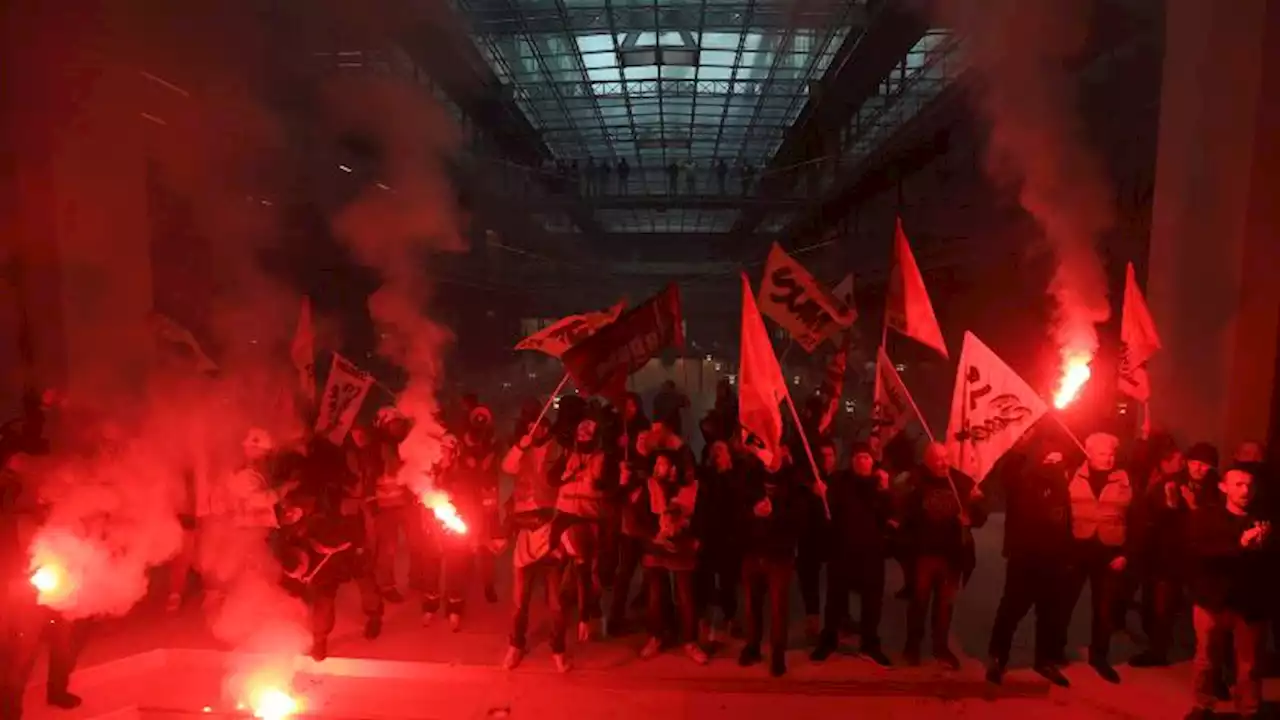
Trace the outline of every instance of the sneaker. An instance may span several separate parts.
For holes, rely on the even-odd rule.
[[[79,707],[83,701],[79,696],[64,690],[60,692],[49,692],[46,697],[47,704],[53,707],[65,710],[71,710]]]
[[[521,649],[514,647],[509,647],[504,658],[502,666],[506,670],[510,671],[516,669],[520,664],[524,657],[524,653]]]
[[[686,643],[684,647],[686,655],[698,665],[707,665],[709,662],[709,658],[706,652],[696,643]]]
[[[578,638],[579,642],[590,642],[596,635],[594,622],[589,621],[581,621],[578,625]]]
[[[1005,673],[1005,665],[997,661],[992,661],[988,666],[986,671],[985,678],[988,683],[998,686],[1002,684]]]
[[[381,635],[382,629],[382,618],[378,615],[367,618],[364,629],[364,637],[368,640],[375,640]]]
[[[460,632],[462,625],[462,618],[460,614],[455,612],[448,615],[448,621],[451,631],[455,633]]]
[[[960,661],[956,655],[949,649],[943,649],[934,653],[934,657],[937,662],[946,669],[950,671],[956,671],[960,669],[961,665]]]
[[[440,600],[438,596],[425,596],[421,603],[422,623],[425,626],[429,626],[437,615],[440,609]]]
[[[781,652],[771,652],[770,671],[770,675],[776,678],[785,675],[787,670],[785,658],[785,654]]]
[[[661,640],[657,638],[650,638],[643,647],[639,654],[640,659],[645,660],[649,660],[660,654],[662,647]]]
[[[1136,668],[1168,667],[1170,664],[1165,654],[1155,652],[1150,650],[1146,650],[1136,655],[1129,660],[1129,665]]]
[[[572,668],[572,666],[564,653],[554,653],[552,656],[553,664],[557,671],[562,674],[569,672]]]
[[[386,589],[381,592],[384,601],[395,604],[404,602],[405,598],[395,587]]]
[[[165,606],[166,612],[175,613],[181,609],[183,598],[180,593],[170,593],[167,597]]]
[[[310,655],[315,661],[320,662],[324,661],[328,657],[327,646],[327,638],[315,638],[310,651]]]
[[[1064,688],[1070,688],[1070,683],[1068,679],[1056,665],[1045,663],[1034,666],[1034,671],[1055,685]]]
[[[744,667],[748,667],[753,666],[761,662],[763,658],[759,646],[748,645],[744,647],[739,656],[738,661],[739,666]]]

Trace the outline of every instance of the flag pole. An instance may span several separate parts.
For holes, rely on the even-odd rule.
[[[567,383],[570,377],[568,373],[566,373],[541,409],[540,413],[531,427],[530,432],[540,424],[564,387]]]
[[[1081,451],[1087,454],[1087,451],[1084,445],[1064,422],[1056,411],[1048,413],[1053,419],[1075,444]]]
[[[826,518],[831,519],[831,513],[825,490],[825,483],[822,478],[810,445],[808,441],[789,390],[786,397],[786,403],[790,410],[815,478],[815,486],[820,486],[824,488],[819,494],[823,502]]]

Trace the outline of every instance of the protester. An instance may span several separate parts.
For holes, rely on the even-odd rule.
[[[743,482],[742,462],[734,459],[727,443],[718,440],[709,447],[708,461],[700,467],[696,509],[694,515],[695,534],[699,542],[696,581],[698,615],[707,628],[706,639],[714,642],[718,631],[727,631],[730,636],[741,637],[741,627],[738,615],[738,592],[741,579],[742,559],[740,519],[735,509],[740,507]],[[713,606],[720,609],[719,623],[713,615]]]
[[[810,481],[798,494],[796,500],[800,505],[803,515],[798,542],[796,563],[797,575],[805,616],[805,626],[809,641],[815,640],[821,631],[821,594],[820,590],[822,569],[828,566],[828,585],[830,581],[829,561],[832,546],[830,521],[827,516],[826,503],[817,488],[829,484],[831,477],[837,470],[837,455],[835,445],[830,440],[822,439],[813,447],[817,460],[820,477],[814,482],[810,471]],[[803,446],[791,449],[792,456],[804,457],[805,452]]]
[[[644,659],[655,657],[662,649],[666,634],[666,624],[663,611],[671,588],[675,591],[675,607],[678,620],[678,640],[688,657],[698,664],[706,664],[709,658],[698,643],[694,574],[697,560],[698,540],[692,529],[698,490],[697,479],[690,479],[680,472],[678,454],[664,449],[656,452],[652,471],[644,488],[635,496],[647,530],[643,560],[648,600],[647,604],[649,639],[639,654]]]
[[[1065,645],[1070,608],[1063,598],[1069,587],[1069,569],[1072,558],[1071,504],[1062,452],[1049,452],[1037,462],[1035,449],[1022,467],[1005,475],[1006,516],[1002,552],[1007,561],[1004,585],[990,637],[987,680],[995,684],[1001,684],[1008,664],[1015,631],[1026,613],[1035,608],[1034,671],[1056,685],[1066,687],[1070,684],[1057,665],[1060,652]]]
[[[739,666],[750,666],[761,662],[765,604],[767,597],[769,618],[770,674],[777,677],[786,673],[785,651],[787,646],[790,602],[790,588],[802,511],[796,498],[800,490],[794,477],[794,469],[782,452],[770,469],[757,457],[749,457],[744,475],[743,502],[739,510],[743,528],[743,577],[746,643],[739,657]]]
[[[939,443],[932,443],[926,447],[922,466],[914,477],[904,505],[900,532],[912,548],[915,576],[912,585],[914,593],[909,603],[907,639],[904,655],[908,665],[920,665],[926,613],[932,600],[933,607],[931,632],[934,659],[948,669],[959,669],[959,660],[949,646],[949,636],[956,595],[976,564],[976,558],[972,530],[985,524],[986,516],[982,492],[973,481],[951,471],[947,448]]]
[[[576,578],[579,615],[578,639],[587,641],[596,635],[601,612],[600,588],[594,573],[600,533],[599,525],[604,514],[607,494],[604,484],[606,458],[596,420],[587,416],[577,424],[572,445],[550,469],[551,483],[559,489],[556,503],[557,519],[553,533],[569,555]]]
[[[885,586],[885,563],[887,555],[889,524],[892,509],[887,473],[876,469],[870,446],[865,443],[855,443],[850,449],[850,469],[834,474],[829,482],[827,498],[831,508],[831,542],[822,633],[811,656],[814,661],[824,661],[839,648],[839,632],[848,617],[850,591],[856,591],[861,599],[860,620],[860,649],[863,655],[882,666],[888,667],[892,663],[883,650],[879,633]]]
[[[1086,461],[1073,475],[1069,484],[1073,541],[1073,558],[1071,584],[1067,593],[1072,609],[1079,598],[1085,583],[1089,583],[1091,602],[1091,636],[1088,661],[1101,678],[1112,683],[1118,683],[1120,678],[1110,661],[1111,637],[1116,628],[1116,608],[1128,559],[1140,545],[1137,532],[1131,532],[1130,519],[1133,496],[1127,473],[1116,468],[1116,453],[1119,443],[1115,436],[1103,433],[1094,433],[1085,440]]]
[[[1194,708],[1189,718],[1209,718],[1216,701],[1214,685],[1224,668],[1221,652],[1229,637],[1234,650],[1235,676],[1234,698],[1237,712],[1244,718],[1257,718],[1261,697],[1259,652],[1264,641],[1265,624],[1270,610],[1268,606],[1267,550],[1273,540],[1271,525],[1250,510],[1254,479],[1246,470],[1236,469],[1227,472],[1219,485],[1224,501],[1196,512],[1192,521],[1192,542],[1195,564],[1191,585],[1197,646],[1195,659]]]

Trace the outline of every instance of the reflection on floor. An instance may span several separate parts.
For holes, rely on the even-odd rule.
[[[1190,700],[1190,670],[1186,662],[1164,670],[1121,669],[1121,686],[1106,685],[1081,663],[1067,669],[1073,688],[1055,689],[1026,669],[1014,669],[999,689],[983,682],[982,659],[1004,572],[998,549],[1003,525],[998,515],[979,535],[979,568],[961,597],[953,629],[955,649],[965,658],[964,668],[952,674],[934,666],[884,669],[854,656],[838,656],[821,665],[809,662],[797,597],[788,675],[775,681],[761,668],[741,669],[735,664],[737,642],[719,650],[708,667],[698,667],[674,652],[644,663],[635,658],[643,637],[569,645],[575,670],[564,676],[554,673],[545,642],[548,626],[535,606],[530,639],[531,656],[511,674],[497,667],[506,648],[509,603],[486,604],[477,587],[463,630],[454,634],[442,623],[422,628],[414,601],[389,607],[384,635],[373,643],[363,639],[358,601],[352,587],[339,596],[339,622],[330,644],[331,657],[321,664],[299,657],[294,688],[306,703],[306,717],[380,720],[442,718],[556,718],[570,713],[579,718],[767,718],[853,712],[880,718],[984,717],[1045,720],[1086,717],[1181,718]],[[74,712],[51,711],[41,704],[43,687],[31,687],[26,705],[28,718],[134,718],[237,717],[233,701],[221,698],[223,679],[235,658],[208,635],[197,606],[168,616],[151,604],[125,619],[101,624],[86,650],[72,688],[85,697],[85,706]],[[905,623],[902,602],[887,601],[884,634],[890,654],[901,649]],[[1015,646],[1015,664],[1029,660],[1030,627],[1025,621]],[[1072,628],[1072,646],[1081,647],[1087,638],[1087,618],[1080,611]],[[1135,650],[1132,640],[1121,634],[1115,644],[1118,665]],[[897,570],[891,565],[889,591],[898,587]],[[1266,696],[1275,701],[1280,689],[1269,684]]]

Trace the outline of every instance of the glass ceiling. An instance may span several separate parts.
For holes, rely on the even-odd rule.
[[[644,187],[664,188],[661,172],[672,162],[692,163],[705,174],[714,160],[724,159],[732,168],[765,166],[806,103],[810,81],[819,81],[847,34],[861,31],[865,0],[453,0],[471,24],[473,37],[491,67],[558,159],[616,163],[624,157]],[[624,213],[626,229],[676,225],[720,228],[723,219],[707,212],[679,220],[633,209]]]

